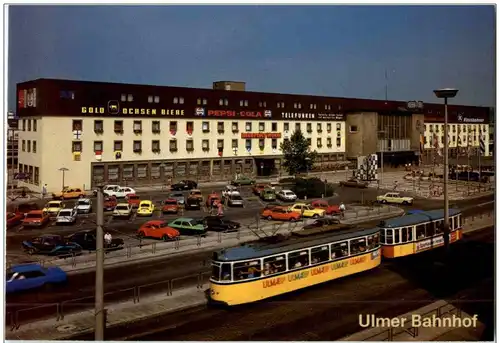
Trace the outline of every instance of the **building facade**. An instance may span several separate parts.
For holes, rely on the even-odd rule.
[[[48,191],[58,191],[64,186],[91,188],[100,183],[127,184],[133,186],[163,184],[185,178],[202,181],[230,179],[237,173],[256,175],[280,174],[282,161],[280,144],[291,136],[294,131],[301,130],[319,156],[315,167],[326,170],[340,167],[348,160],[377,151],[386,144],[395,153],[400,151],[413,156],[419,151],[419,128],[424,122],[424,108],[412,109],[409,103],[285,94],[247,92],[243,82],[220,81],[214,83],[214,89],[202,89],[46,79],[39,79],[17,85],[18,115],[20,119],[19,142],[19,170],[30,175],[25,185],[37,191],[46,183]],[[381,125],[387,132],[380,138],[378,130]],[[430,104],[428,111],[442,106]]]

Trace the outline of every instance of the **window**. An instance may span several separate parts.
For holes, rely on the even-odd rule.
[[[32,145],[32,152],[35,153],[37,152],[37,141],[35,140],[33,140]]]
[[[332,147],[332,140],[329,136],[327,139],[327,147]]]
[[[30,118],[27,122],[28,126],[27,124],[27,131],[31,131],[31,121]]]
[[[202,103],[203,105],[207,105],[207,99],[203,98],[205,99],[202,99]]]
[[[27,140],[27,152],[31,152],[31,140]]]
[[[171,134],[175,134],[177,131],[177,121],[170,121],[169,126],[169,130]]]
[[[279,147],[278,146],[277,139],[272,139],[272,149],[275,150]]]
[[[72,130],[75,131],[81,131],[83,126],[82,124],[82,120],[73,120],[72,125]]]
[[[119,120],[115,120],[114,123],[114,132],[117,133],[123,133],[123,121]]]
[[[169,148],[171,152],[173,152],[177,151],[177,140],[173,139],[171,140],[170,140],[169,144]]]
[[[259,148],[262,150],[264,150],[265,146],[265,139],[259,139]]]
[[[121,94],[121,100],[122,102],[126,102],[127,99],[126,94]]]
[[[142,131],[142,122],[139,120],[137,120],[133,122],[133,129],[134,133],[141,133]]]
[[[72,152],[81,152],[82,150],[82,142],[80,141],[73,141],[72,144]]]
[[[328,244],[323,246],[314,248],[311,249],[311,263],[312,265],[327,261],[330,259],[330,256]]]
[[[205,133],[210,131],[209,126],[209,122],[202,122],[202,131],[205,132]]]
[[[232,122],[232,132],[234,133],[239,132],[238,122]]]
[[[218,133],[224,133],[224,122],[218,122],[217,125],[217,129]]]
[[[278,102],[277,105],[278,108],[284,108],[285,107],[285,103],[283,102]]]
[[[322,139],[321,138],[317,138],[317,147],[321,148],[322,146]]]
[[[353,133],[358,132],[358,127],[353,125],[351,125],[350,128],[350,132]]]
[[[304,267],[309,265],[309,251],[307,249],[303,250],[294,252],[288,254],[288,265],[290,270],[291,270]]]
[[[178,104],[179,102],[179,98],[178,97],[174,97],[173,100],[173,102],[174,104]]]
[[[148,103],[153,103],[153,96],[148,96]]]
[[[123,180],[133,180],[134,178],[134,165],[132,164],[127,164],[123,166]]]
[[[160,133],[160,121],[152,121],[152,133]]]
[[[307,138],[308,147],[309,146],[313,145],[312,144],[311,138]]]
[[[221,150],[224,148],[224,140],[222,139],[218,139],[217,142],[217,147],[220,151]]]
[[[259,122],[259,132],[261,132],[265,131],[265,123],[261,122]]]
[[[256,260],[254,261],[234,263],[233,266],[233,271],[234,279],[237,280],[256,278],[261,276],[262,268],[260,260]]]
[[[301,131],[301,124],[300,123],[296,123],[295,126],[295,131]]]
[[[325,110],[331,110],[331,105],[325,105]]]
[[[395,228],[394,231],[394,244],[398,244],[400,243],[400,239],[401,229],[399,228]]]
[[[269,258],[264,258],[263,262],[264,266],[264,275],[270,275],[285,272],[286,270],[286,264],[285,255],[277,255],[279,256],[267,257]]]
[[[247,132],[251,132],[252,130],[252,123],[250,122],[246,122],[245,125],[245,131]]]
[[[152,143],[152,152],[156,153],[160,152],[160,140],[153,140]]]
[[[194,144],[193,139],[187,139],[186,142],[186,150],[189,151],[194,151]]]
[[[317,132],[321,133],[322,131],[322,125],[323,124],[319,123],[317,125]]]
[[[115,151],[122,151],[123,149],[123,141],[119,140],[115,140],[117,141],[114,141],[114,146],[113,144],[114,150]]]
[[[422,239],[426,237],[426,234],[425,225],[423,224],[416,226],[416,236],[417,240],[418,240]]]
[[[327,123],[327,132],[331,132],[332,129],[331,124],[332,123]]]
[[[316,104],[310,104],[310,109],[316,109]]]
[[[284,131],[288,132],[289,130],[289,123],[284,123]]]
[[[202,139],[202,150],[205,151],[209,151],[209,141],[208,139],[204,139],[203,141]]]
[[[336,129],[337,131],[341,131],[341,124],[339,123],[336,124]]]
[[[407,242],[412,241],[412,227],[404,227],[402,228],[401,229],[401,242],[403,243]]]
[[[374,249],[378,247],[379,243],[379,233],[376,233],[376,234],[368,236],[368,250]]]
[[[184,99],[185,98],[181,97],[179,99],[179,104],[184,104]]]
[[[26,131],[26,121],[24,118],[22,121],[22,131]]]
[[[273,122],[272,125],[271,130],[274,132],[278,131],[277,130],[277,123]]]
[[[34,167],[34,184],[37,185],[39,184],[39,167]]]
[[[219,105],[222,106],[223,106],[224,102],[224,100],[223,99],[219,99]]]
[[[158,96],[154,96],[154,103],[159,103],[160,101],[160,97]]]
[[[101,120],[94,120],[94,132],[97,133],[103,133],[103,121]]]
[[[267,107],[267,105],[265,101],[263,102],[259,102],[259,107]]]
[[[103,151],[103,141],[94,141],[93,146],[93,151],[96,152],[98,151],[101,152]]]
[[[236,139],[232,139],[232,148],[236,148],[237,150],[238,146],[238,140]]]
[[[362,238],[354,239],[350,241],[350,254],[352,255],[361,253],[366,251],[367,247],[367,245],[366,238],[364,237]]]
[[[250,139],[246,139],[245,144],[246,149],[247,151],[251,151],[252,145],[252,143]]]
[[[307,132],[311,133],[312,131],[312,125],[311,123],[307,123],[306,128]]]
[[[341,138],[338,138],[337,137],[336,142],[337,147],[341,147]]]
[[[132,94],[128,94],[127,96],[127,100],[128,102],[132,102],[133,100],[133,95]]]
[[[133,151],[137,153],[140,153],[142,150],[142,142],[137,140],[133,142]]]
[[[194,122],[190,121],[186,122],[186,131],[190,136],[193,133],[194,129]]]

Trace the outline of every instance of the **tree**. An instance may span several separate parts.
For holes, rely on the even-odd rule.
[[[302,172],[306,172],[312,169],[312,167],[317,156],[316,152],[310,150],[308,142],[300,130],[296,130],[292,135],[290,139],[282,142],[280,147],[284,155],[284,161],[283,166],[291,176]]]

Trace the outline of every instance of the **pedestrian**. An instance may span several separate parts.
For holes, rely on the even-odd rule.
[[[217,211],[218,216],[223,216],[223,206],[221,202],[219,202],[217,206],[218,208],[218,213]]]
[[[47,184],[44,184],[42,188],[42,199],[44,199],[47,194]]]
[[[345,214],[346,207],[345,206],[343,202],[342,201],[339,207],[341,213],[341,217],[344,218]]]
[[[105,243],[107,246],[111,245],[112,239],[112,235],[108,232],[106,232],[104,236]]]

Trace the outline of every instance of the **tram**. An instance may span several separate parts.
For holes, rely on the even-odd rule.
[[[379,224],[380,234],[380,241],[383,257],[390,259],[411,255],[439,247],[444,245],[443,222],[444,224],[444,209],[425,211],[387,220]],[[456,209],[449,209],[449,240],[450,244],[459,240],[462,238],[462,221],[461,212]]]
[[[360,272],[375,268],[381,264],[381,254],[379,240],[379,228],[360,229],[343,227],[336,228],[330,232],[323,230],[306,230],[281,240],[271,237],[275,241],[271,241],[265,239],[216,252],[213,257],[210,296],[210,301],[216,304],[235,305],[253,302],[279,295]]]

